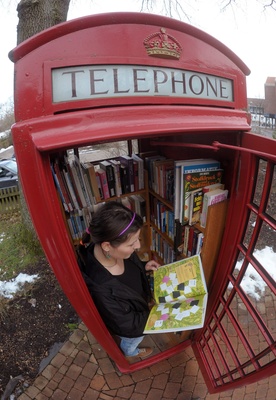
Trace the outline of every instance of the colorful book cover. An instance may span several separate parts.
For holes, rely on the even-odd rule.
[[[227,199],[228,194],[228,190],[216,189],[205,193],[203,198],[203,202],[201,215],[200,220],[200,224],[202,227],[206,227],[208,208],[209,206],[223,201]]]
[[[175,161],[174,184],[174,189],[175,193],[174,202],[175,218],[180,220],[181,223],[183,220],[183,214],[182,201],[184,188],[183,183],[183,175],[188,173],[206,171],[212,170],[220,168],[220,162],[216,160],[212,159],[206,159],[200,158],[202,159],[198,159],[182,160]]]
[[[208,295],[200,256],[196,255],[195,256],[162,266],[158,270],[154,272],[154,296],[156,303],[152,308],[145,327],[144,332],[148,334],[166,332],[174,332],[201,328],[204,324]]]
[[[190,198],[191,192],[212,184],[221,183],[223,173],[223,169],[217,169],[213,170],[209,170],[207,171],[187,173],[183,174],[183,193],[181,205],[182,211],[182,223],[188,222],[189,218],[189,214]]]

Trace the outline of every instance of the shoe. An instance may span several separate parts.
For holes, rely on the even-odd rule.
[[[139,348],[139,352],[138,356],[141,358],[145,358],[151,355],[153,351],[153,349],[149,347],[144,347],[146,348]]]

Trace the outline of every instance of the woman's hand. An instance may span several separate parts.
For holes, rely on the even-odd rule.
[[[153,270],[151,271],[156,271],[160,266],[161,265],[154,260],[152,260],[148,262],[147,263],[145,266],[145,270],[148,271]]]

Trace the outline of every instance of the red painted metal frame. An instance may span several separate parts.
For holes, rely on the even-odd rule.
[[[124,357],[106,328],[89,294],[76,262],[74,247],[68,233],[50,169],[50,157],[67,149],[95,143],[134,139],[158,139],[171,135],[183,136],[198,135],[205,140],[199,147],[206,149],[206,138],[212,138],[215,133],[238,137],[249,130],[245,77],[250,71],[237,56],[217,40],[190,25],[169,18],[137,13],[116,13],[91,16],[58,25],[35,36],[20,45],[10,53],[10,57],[15,63],[15,111],[16,123],[12,128],[14,144],[24,194],[38,235],[51,266],[66,295],[88,328],[114,361],[122,372],[129,372],[146,367],[179,352],[191,344],[190,340],[138,363],[130,365]],[[88,100],[58,104],[52,104],[51,69],[63,66],[103,64],[101,63],[161,66],[186,70],[221,76],[233,80],[234,102],[223,102],[177,98],[132,98]],[[148,57],[143,46],[143,39],[164,26],[183,44],[183,54],[179,61]],[[235,193],[233,185],[233,204],[245,204],[246,193]],[[241,222],[230,205],[230,214],[238,226]],[[229,232],[226,232],[222,251],[229,247]],[[267,152],[268,145],[260,145],[259,151]],[[237,175],[238,163],[235,159],[234,179]],[[238,232],[233,238],[238,241]],[[213,295],[211,304],[217,299]],[[225,272],[220,270],[220,277]]]
[[[214,144],[219,147],[232,148],[241,163],[241,168],[238,176],[233,176],[233,186],[241,185],[243,189],[233,190],[227,218],[228,222],[221,249],[220,258],[217,264],[218,268],[212,282],[208,304],[208,316],[205,326],[202,331],[195,334],[193,341],[193,348],[210,393],[218,393],[222,390],[231,390],[241,386],[255,382],[274,374],[276,366],[276,358],[266,365],[262,367],[259,361],[267,354],[272,354],[276,357],[276,344],[271,331],[263,319],[252,305],[248,298],[240,288],[240,279],[233,279],[232,272],[238,252],[244,255],[245,262],[239,274],[241,280],[243,271],[246,267],[246,263],[250,262],[275,296],[276,295],[275,280],[256,263],[251,255],[254,249],[253,245],[256,240],[259,230],[257,224],[250,241],[251,245],[246,250],[242,244],[249,211],[254,209],[251,199],[255,184],[256,164],[260,158],[268,160],[268,165],[265,183],[263,187],[262,198],[259,209],[254,208],[259,219],[269,223],[272,229],[276,229],[275,221],[267,217],[264,212],[266,203],[272,183],[272,175],[275,164],[276,144],[273,140],[244,132],[241,143],[241,147]],[[239,296],[267,343],[267,348],[258,354],[254,354],[247,338],[238,323],[237,318],[233,316],[230,305],[235,295]],[[242,366],[221,323],[226,314],[229,319],[250,359]],[[223,340],[236,365],[236,369],[229,369],[225,359],[225,354],[222,354],[216,339],[216,329],[220,332]],[[226,373],[221,375],[217,362],[209,345],[210,340],[216,350],[225,369]],[[234,288],[228,298],[224,299],[224,293],[230,281]],[[252,366],[256,369],[249,374],[244,374],[244,368]],[[222,310],[218,316],[217,311],[221,306]],[[235,374],[239,374],[241,378],[234,378]]]

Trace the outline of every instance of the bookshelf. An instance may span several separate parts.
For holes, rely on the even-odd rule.
[[[78,192],[83,191],[83,186],[88,185],[89,175],[83,174],[86,178],[83,183],[75,184],[75,199],[71,199],[72,206],[70,206],[70,190],[65,188],[69,181],[65,179],[64,167],[68,176],[71,163],[67,160],[67,152],[60,156],[53,156],[51,162],[53,175],[67,227],[74,246],[78,244],[85,229],[88,225],[93,212],[101,203],[113,200],[120,201],[134,211],[141,214],[141,209],[137,204],[138,198],[144,202],[144,208],[143,212],[144,226],[141,233],[141,248],[139,252],[140,258],[145,261],[154,258],[161,264],[166,264],[193,254],[184,254],[182,246],[185,230],[189,225],[176,222],[174,218],[174,198],[171,191],[166,189],[166,178],[171,179],[172,166],[174,161],[163,156],[156,158],[155,165],[159,170],[157,175],[147,161],[147,157],[143,157],[143,183],[139,186],[135,185],[135,191],[122,191],[106,198],[93,194],[93,187],[90,185],[90,192],[85,195]],[[198,223],[192,226],[195,231],[204,234],[203,245],[200,252],[207,285],[209,286],[215,267],[223,234],[227,212],[228,200],[208,207],[207,223],[205,229]],[[119,157],[103,160],[99,160],[84,164],[88,166],[96,172],[98,164],[104,170],[105,166],[113,164]],[[82,164],[79,160],[78,150],[75,150],[73,158],[80,169]],[[86,198],[87,202],[82,208],[76,209],[78,202],[83,204]],[[183,230],[177,240],[177,225]],[[163,166],[167,174],[160,175],[160,170]],[[81,173],[77,173],[79,181]],[[115,186],[113,181],[113,192]]]
[[[66,224],[68,234],[72,241],[73,247],[78,245],[83,233],[88,226],[93,213],[102,203],[112,201],[119,201],[143,217],[144,223],[140,237],[141,247],[139,251],[139,257],[144,261],[148,261],[150,256],[150,249],[149,245],[150,241],[150,221],[147,171],[140,169],[139,174],[143,173],[143,179],[139,176],[139,183],[134,187],[134,182],[131,192],[129,183],[127,183],[127,189],[121,187],[119,194],[117,186],[115,191],[115,174],[114,177],[114,182],[111,182],[113,193],[109,188],[109,184],[105,168],[108,163],[112,167],[112,162],[119,157],[103,160],[99,160],[91,162],[81,162],[78,149],[74,149],[74,153],[69,159],[68,152],[52,156],[50,161],[51,165],[52,173],[61,208]],[[99,168],[104,176],[106,187],[104,192],[102,179],[96,179],[97,172]]]
[[[176,224],[174,218],[174,190],[166,190],[166,184],[162,183],[161,189],[156,181],[153,189],[151,178],[153,172],[147,164],[146,159],[141,156],[143,160],[143,188],[137,190],[137,184],[134,192],[123,193],[119,196],[115,195],[106,199],[97,199],[95,207],[99,204],[113,200],[120,201],[126,201],[131,200],[133,196],[141,196],[145,201],[145,207],[144,224],[140,237],[141,247],[138,253],[141,260],[146,261],[153,259],[157,260],[161,265],[170,263],[185,257],[178,249],[176,243]],[[200,253],[207,287],[209,288],[214,273],[222,239],[227,214],[228,200],[223,202],[213,205],[208,208],[207,223],[205,228],[201,227],[199,223],[193,226],[204,234],[204,241]],[[171,332],[157,335],[155,343],[161,352],[189,339],[193,331],[189,330],[175,334]],[[69,235],[71,235],[73,249],[78,245],[81,236],[85,228],[80,232],[80,238],[72,238],[72,229],[69,228],[69,219],[70,212],[65,210],[62,199],[60,198],[60,204],[66,223]],[[167,178],[171,179],[171,161],[167,160],[166,152],[164,151],[164,156],[167,174]],[[83,211],[84,222],[89,223],[93,210],[91,209],[87,212],[86,207]],[[90,163],[93,167],[99,164],[101,160],[94,160]],[[105,158],[109,162],[117,157]],[[161,160],[155,163],[160,167],[162,164]],[[159,179],[163,180],[165,175],[160,174]],[[162,224],[162,215],[165,216],[165,223]],[[77,148],[73,154],[79,156]],[[57,186],[57,192],[60,197],[60,191]],[[67,155],[66,151],[62,156],[63,157]],[[54,156],[51,161],[55,160]],[[140,156],[140,152],[136,153]]]

